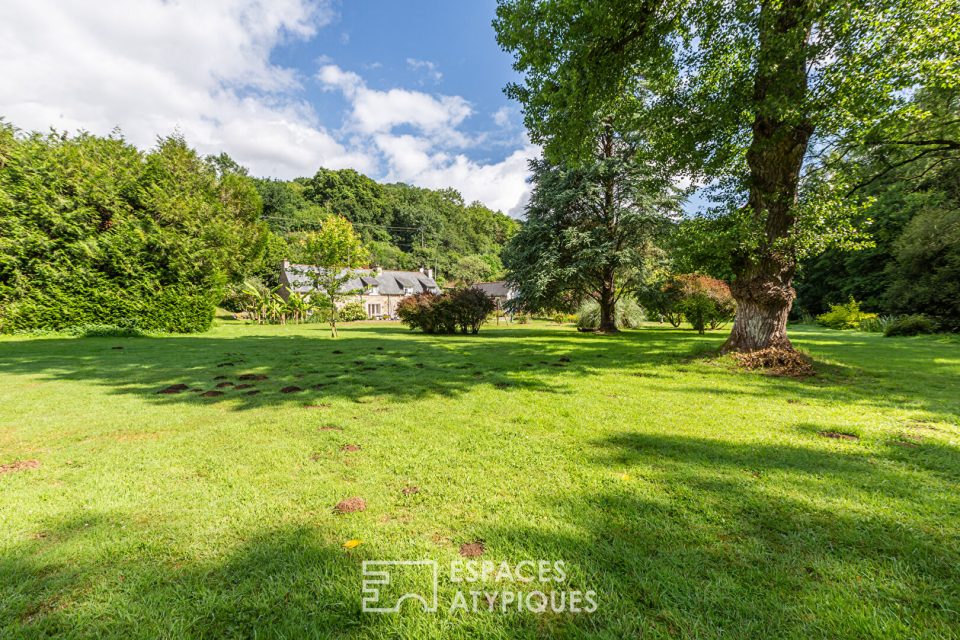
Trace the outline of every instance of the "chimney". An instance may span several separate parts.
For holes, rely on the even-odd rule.
[[[432,280],[434,277],[434,273],[432,268],[427,268],[426,270],[426,274],[428,278]]]
[[[285,271],[289,270],[290,264],[289,260],[285,259],[284,259],[282,263],[282,269]]]
[[[376,276],[378,277],[382,276],[383,272],[383,267],[378,265],[375,269]]]

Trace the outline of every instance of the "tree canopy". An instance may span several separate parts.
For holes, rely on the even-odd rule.
[[[794,296],[792,282],[799,258],[856,240],[855,204],[841,196],[849,192],[841,171],[828,169],[816,156],[841,143],[867,144],[886,123],[913,119],[909,97],[918,85],[956,87],[960,78],[960,17],[955,0],[880,0],[868,3],[820,0],[798,0],[656,3],[646,1],[500,0],[495,24],[501,46],[515,53],[515,68],[524,74],[523,84],[511,85],[507,91],[524,105],[525,120],[531,135],[555,161],[575,162],[584,157],[604,118],[611,114],[654,139],[662,157],[676,163],[692,179],[710,183],[724,200],[734,280],[732,289],[739,307],[727,349],[750,350],[773,346],[790,348],[785,322]]]

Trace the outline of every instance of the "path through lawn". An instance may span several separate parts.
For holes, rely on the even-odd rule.
[[[579,334],[570,327],[485,328],[479,336],[426,337],[389,324],[349,325],[335,342],[323,326],[255,327],[232,324],[199,336],[129,339],[0,339],[0,527],[0,637],[385,637],[548,637],[560,634],[621,637],[956,637],[960,613],[960,342],[944,338],[887,339],[871,335],[793,327],[794,340],[819,359],[820,375],[805,381],[734,372],[714,359],[698,359],[724,339],[652,326],[613,337]],[[361,561],[373,559],[434,559],[446,568],[463,550],[498,563],[542,559],[565,562],[564,590],[596,590],[597,610],[593,614],[449,611],[457,586],[441,574],[438,613],[424,613],[409,605],[393,616],[361,613]],[[352,498],[362,498],[347,514],[333,507]],[[430,580],[413,577],[411,584],[425,590]],[[524,583],[496,588],[534,589]]]

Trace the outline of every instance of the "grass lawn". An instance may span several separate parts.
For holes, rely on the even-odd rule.
[[[485,327],[479,336],[427,337],[393,324],[351,324],[333,341],[323,325],[262,327],[224,323],[205,335],[156,338],[7,338],[0,340],[0,464],[36,460],[39,466],[0,473],[0,637],[176,638],[437,637],[956,638],[960,630],[960,341],[940,337],[886,339],[877,335],[792,327],[794,342],[817,358],[820,374],[806,381],[733,371],[723,360],[705,357],[726,336],[651,326],[612,337],[577,333],[571,326]],[[594,613],[503,611],[466,612],[449,608],[460,585],[447,576],[464,543],[483,542],[482,560],[515,565],[525,560],[563,561],[567,578],[552,589],[597,592]],[[440,563],[439,611],[427,614],[408,602],[398,614],[361,613],[361,561],[433,559]],[[174,383],[208,391],[221,382],[254,385],[207,398],[197,392],[156,393]],[[469,590],[529,592],[543,588],[538,581],[472,584]],[[351,496],[365,499],[366,511],[337,515],[333,506]],[[413,573],[400,580],[428,591],[430,578]],[[241,382],[240,374],[263,374],[267,379]]]

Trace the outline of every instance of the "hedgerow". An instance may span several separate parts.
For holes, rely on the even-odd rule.
[[[239,280],[262,252],[266,230],[258,220],[262,204],[250,178],[197,155],[180,137],[165,138],[150,153],[143,153],[117,136],[19,135],[11,126],[0,123],[0,332],[59,330],[86,325],[130,326],[145,331],[198,332],[210,328],[215,308],[229,282]]]

